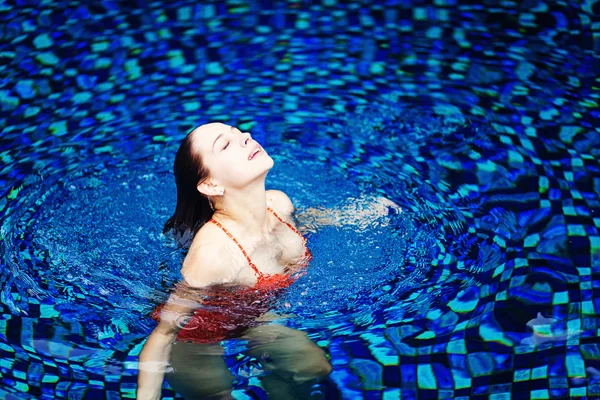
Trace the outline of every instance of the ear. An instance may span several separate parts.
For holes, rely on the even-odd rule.
[[[211,181],[205,180],[197,185],[197,189],[198,191],[206,196],[216,196],[220,195],[220,194],[223,189],[223,187],[214,183]]]

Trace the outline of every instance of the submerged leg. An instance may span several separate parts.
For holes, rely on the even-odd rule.
[[[303,332],[278,325],[263,325],[249,330],[243,337],[249,341],[247,354],[258,359],[264,369],[270,373],[261,379],[270,399],[276,400],[283,399],[309,399],[313,390],[313,385],[325,378],[331,373],[332,367],[325,355],[324,351],[309,339],[307,335]]]
[[[166,374],[166,379],[173,389],[186,399],[226,400],[233,399],[231,394],[233,378],[223,358],[223,348],[218,344],[200,344],[177,342],[173,344],[171,356],[172,373]]]

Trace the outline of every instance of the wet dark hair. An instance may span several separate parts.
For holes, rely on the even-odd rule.
[[[180,145],[175,157],[173,170],[177,189],[177,200],[175,212],[166,222],[163,229],[163,233],[172,235],[181,247],[189,247],[195,234],[212,216],[214,212],[211,207],[208,198],[197,190],[198,183],[210,177],[209,171],[203,163],[200,154],[193,150],[192,130],[184,139]]]

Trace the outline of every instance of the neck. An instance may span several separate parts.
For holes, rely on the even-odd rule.
[[[266,215],[266,193],[264,180],[247,186],[242,189],[228,189],[226,195],[218,201],[214,215],[219,219],[224,220],[224,219],[233,221],[243,227],[245,231],[256,233],[265,231]]]

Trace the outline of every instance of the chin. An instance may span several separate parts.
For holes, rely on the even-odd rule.
[[[268,169],[272,168],[274,164],[274,160],[266,153],[261,156],[261,160],[256,160],[260,165],[262,169],[263,167]]]
[[[268,162],[270,166],[269,165],[269,169],[273,167],[274,165],[274,161],[268,154],[266,155],[268,158],[269,162]]]
[[[243,171],[240,171],[240,174],[249,173],[257,177],[265,175],[274,165],[274,160],[267,154],[262,154],[260,159],[253,160],[243,168],[247,168]]]
[[[240,175],[246,174],[250,173],[254,177],[250,177],[251,181],[262,177],[264,179],[268,173],[274,165],[274,161],[271,157],[267,156],[266,158],[261,160],[254,165],[252,171],[256,172],[251,172],[247,169],[244,171],[240,171]]]
[[[270,156],[268,161],[264,161],[264,168],[263,173],[266,174],[271,170],[274,165],[274,161]]]

